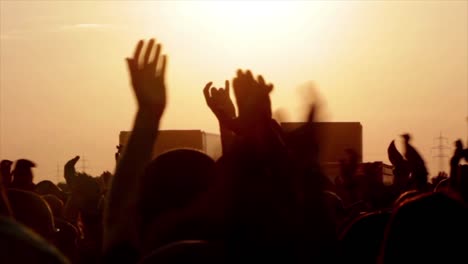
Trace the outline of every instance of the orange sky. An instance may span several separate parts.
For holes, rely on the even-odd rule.
[[[437,143],[432,139],[442,132],[451,148],[454,139],[467,137],[468,87],[468,1],[388,1],[260,2],[196,1],[190,2],[56,1],[16,2],[0,1],[0,159],[27,158],[37,162],[36,181],[47,179],[57,181],[57,164],[61,174],[65,161],[77,154],[85,157],[87,172],[96,175],[105,170],[113,170],[115,146],[118,142],[118,131],[130,129],[135,110],[135,103],[129,84],[124,58],[131,55],[137,39],[155,37],[162,42],[169,57],[168,82],[170,102],[162,123],[162,129],[201,129],[216,133],[217,123],[205,105],[201,90],[206,82],[213,81],[220,86],[225,78],[232,78],[237,68],[249,68],[274,83],[276,88],[272,97],[274,109],[287,108],[293,121],[300,119],[300,103],[296,88],[311,80],[315,82],[326,102],[325,118],[331,121],[360,121],[364,129],[364,161],[387,160],[386,149],[389,142],[403,132],[411,132],[415,138],[414,143],[423,154],[433,174],[439,169],[430,149]]]

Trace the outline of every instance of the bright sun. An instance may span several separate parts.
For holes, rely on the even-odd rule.
[[[311,31],[315,35],[319,35],[323,33],[331,26],[337,25],[337,19],[343,16],[343,9],[334,3],[289,1],[202,1],[196,1],[192,2],[184,2],[178,9],[180,15],[186,17],[191,17],[195,20],[194,23],[200,23],[205,25],[210,24],[214,27],[221,27],[226,32],[233,34],[242,32],[243,36],[262,33],[265,34],[288,33],[298,33],[306,31]]]

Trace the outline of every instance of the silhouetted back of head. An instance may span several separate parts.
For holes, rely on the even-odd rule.
[[[404,133],[406,134],[402,134],[401,137],[404,139],[405,143],[409,143],[409,142],[411,139],[411,135],[408,133]]]
[[[64,202],[66,199],[66,195],[61,191],[59,187],[52,182],[47,180],[46,180],[39,182],[35,187],[35,192],[40,195],[53,195],[55,196]]]
[[[215,161],[203,153],[196,150],[186,149],[179,149],[164,153],[150,163],[143,178],[142,187],[143,190],[141,200],[144,212],[156,216],[160,213],[169,210],[182,208],[188,205],[199,194],[207,190],[209,183],[213,180]]]
[[[13,212],[15,219],[19,222],[30,228],[45,238],[50,239],[55,235],[55,227],[52,213],[46,201],[34,193],[22,190],[10,189],[8,192],[8,196]]]
[[[139,202],[139,209],[142,223],[140,231],[143,236],[155,236],[151,231],[148,235],[148,230],[160,230],[157,221],[161,220],[160,216],[169,213],[174,213],[178,214],[179,210],[190,207],[192,203],[203,193],[207,191],[214,177],[215,161],[208,156],[200,151],[189,149],[179,149],[164,153],[151,162],[147,168],[141,183],[142,190]],[[159,238],[152,238],[158,240],[150,243],[155,245],[162,241],[167,243],[175,240],[193,239],[193,237],[199,238],[198,235],[202,228],[198,228],[196,224],[184,224],[193,221],[200,221],[191,219],[183,219],[173,216],[171,222],[182,223],[182,226],[178,226],[176,230],[164,230],[165,235],[159,235]],[[167,236],[163,238],[160,236]]]
[[[390,263],[468,263],[468,259],[465,251],[468,247],[468,212],[464,205],[442,193],[429,193],[410,199],[402,204],[393,214],[386,231],[386,235],[381,258],[381,263],[389,264]]]
[[[97,179],[85,173],[77,173],[75,178],[73,180],[73,184],[70,185],[71,197],[71,203],[75,204],[81,212],[82,216],[98,216],[101,212],[99,209],[99,203],[101,196],[101,190]],[[87,222],[87,217],[84,217],[83,220]]]
[[[43,195],[42,198],[46,201],[50,208],[54,217],[59,218],[63,217],[64,204],[60,199],[53,195],[49,194],[47,195]]]
[[[340,238],[342,260],[348,263],[362,263],[360,264],[369,263],[376,263],[380,248],[381,243],[384,237],[385,229],[387,223],[390,218],[390,213],[386,212],[376,212],[363,215],[354,220],[344,231]]]
[[[13,180],[11,186],[13,188],[21,189],[26,190],[33,191],[34,189],[33,178],[32,168],[36,166],[35,165],[32,161],[24,159],[21,159],[16,161],[15,167],[13,171]]]
[[[443,179],[439,182],[438,183],[434,189],[435,192],[441,192],[448,191],[450,186],[450,180],[448,179]]]
[[[79,235],[77,228],[70,223],[62,219],[56,219],[55,222],[58,232],[57,232],[54,240],[57,247],[64,254],[71,260],[76,260],[77,256],[78,241]]]
[[[406,201],[417,196],[421,194],[421,192],[416,190],[411,190],[403,193],[396,199],[394,203],[394,207],[398,207],[399,206]]]

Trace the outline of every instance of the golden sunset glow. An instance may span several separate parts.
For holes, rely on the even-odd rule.
[[[46,179],[56,180],[65,161],[78,154],[86,159],[85,167],[90,173],[97,174],[114,168],[114,153],[120,131],[130,130],[135,109],[124,58],[132,55],[137,39],[155,37],[163,46],[163,52],[169,56],[168,71],[169,104],[162,121],[162,129],[199,129],[217,133],[218,124],[205,104],[202,93],[203,86],[211,80],[218,87],[227,79],[232,79],[237,68],[250,69],[275,84],[272,100],[274,109],[285,108],[293,120],[299,120],[301,99],[296,90],[310,80],[314,82],[325,101],[325,116],[331,121],[357,121],[362,123],[364,134],[364,161],[387,160],[386,148],[389,142],[404,132],[412,133],[432,172],[436,173],[437,163],[432,160],[433,138],[442,133],[452,142],[458,138],[466,138],[466,120],[468,100],[468,3],[464,1],[321,1],[175,1],[171,2],[155,1],[112,2],[102,1],[57,1],[47,2],[1,1],[0,8],[0,157],[9,159],[28,158],[38,163],[36,181]]]

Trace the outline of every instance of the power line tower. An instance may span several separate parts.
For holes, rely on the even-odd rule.
[[[449,157],[445,154],[444,150],[451,149],[447,146],[448,144],[448,140],[445,136],[444,138],[441,131],[439,136],[434,138],[434,141],[437,141],[436,145],[432,147],[432,150],[436,150],[437,154],[432,156],[433,158],[437,158],[439,162],[439,172],[443,172],[445,169],[445,160]]]

